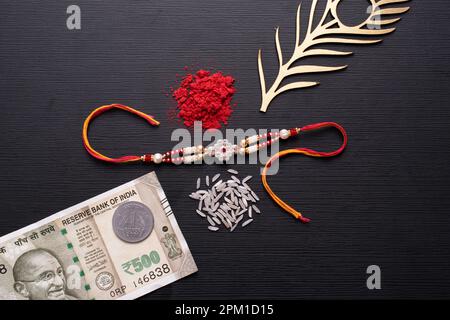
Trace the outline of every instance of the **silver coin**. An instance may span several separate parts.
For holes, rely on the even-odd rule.
[[[154,224],[154,218],[150,209],[145,205],[139,202],[131,201],[120,205],[116,210],[113,216],[112,223],[114,232],[118,238],[126,242],[133,243],[141,242],[147,238],[153,230]]]

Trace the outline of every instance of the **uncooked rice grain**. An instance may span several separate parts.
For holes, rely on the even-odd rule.
[[[201,184],[201,178],[197,179],[196,187],[197,191],[192,193],[188,196],[195,200],[199,201],[197,214],[206,219],[209,225],[208,229],[212,231],[217,231],[221,225],[233,232],[239,226],[244,227],[253,221],[253,212],[260,213],[260,211],[255,204],[259,201],[258,197],[246,182],[250,180],[253,176],[247,176],[241,180],[236,176],[238,173],[236,170],[230,169],[228,171],[231,175],[229,179],[219,180],[220,173],[215,174],[212,178],[205,176],[205,183],[208,188],[207,190],[200,190]],[[245,212],[249,219],[242,223]]]
[[[195,211],[202,217],[206,217],[206,216],[202,211],[198,210]]]
[[[207,219],[211,226],[215,226],[215,222],[213,220],[209,215],[207,218]]]

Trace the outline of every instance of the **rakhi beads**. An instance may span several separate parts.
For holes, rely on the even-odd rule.
[[[162,154],[161,153],[149,154],[142,156],[141,160],[147,163],[162,164],[160,163],[191,164],[201,160],[206,157],[214,157],[220,161],[228,161],[233,155],[238,154],[242,156],[254,153],[275,143],[280,139],[284,140],[300,132],[300,128],[294,128],[289,130],[283,129],[278,132],[276,131],[248,137],[240,141],[238,145],[232,144],[226,139],[220,139],[212,146],[205,147],[201,145],[196,146],[192,146],[166,152]]]

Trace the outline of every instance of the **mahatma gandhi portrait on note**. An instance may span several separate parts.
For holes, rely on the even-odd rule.
[[[33,249],[22,254],[16,261],[13,268],[14,286],[15,291],[22,296],[30,300],[74,300],[78,298],[66,294],[66,279],[62,265],[54,255],[49,251],[42,249]]]

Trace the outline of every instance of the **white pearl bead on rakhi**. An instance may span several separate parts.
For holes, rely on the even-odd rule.
[[[174,164],[179,164],[183,163],[183,157],[176,157],[174,158],[170,161]]]
[[[159,153],[155,153],[151,157],[152,162],[156,164],[163,163],[161,162],[179,164],[183,163],[188,164],[194,163],[198,161],[202,161],[206,157],[215,157],[221,161],[226,161],[235,154],[243,156],[258,152],[260,149],[268,147],[280,139],[288,139],[291,135],[292,130],[281,129],[283,130],[273,132],[265,133],[261,135],[252,135],[240,141],[237,145],[231,143],[226,139],[220,139],[212,146],[208,146],[206,147],[202,145],[192,146],[170,151],[163,154]],[[145,155],[140,158],[145,162]],[[295,129],[299,132],[299,129]]]
[[[196,147],[192,146],[188,147],[183,148],[183,153],[184,155],[188,155],[192,154],[196,152]]]
[[[257,152],[258,148],[258,145],[256,144],[254,145],[253,145],[247,148],[247,152],[250,154],[256,152]]]
[[[183,159],[183,163],[185,164],[189,164],[193,162],[193,157],[189,155],[190,156],[185,156]]]
[[[152,158],[153,162],[157,164],[161,163],[163,158],[162,154],[158,153],[154,153],[156,154],[153,154]]]
[[[250,145],[258,141],[260,137],[259,135],[254,135],[247,138],[247,140],[248,144]]]
[[[282,129],[279,134],[281,138],[282,139],[284,140],[290,137],[290,131],[286,130],[287,129]]]
[[[200,154],[201,152],[202,154],[204,150],[204,146],[202,145],[198,145],[196,148],[196,152]]]
[[[205,154],[209,156],[213,156],[214,154],[214,147],[209,147],[205,149]]]

